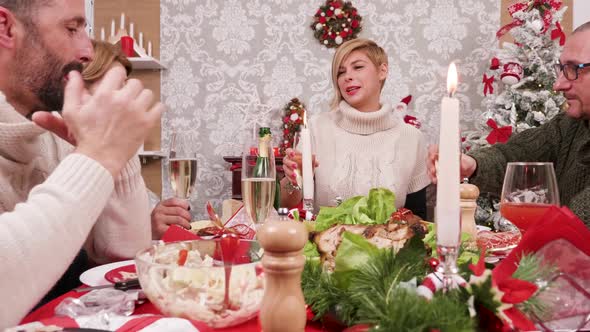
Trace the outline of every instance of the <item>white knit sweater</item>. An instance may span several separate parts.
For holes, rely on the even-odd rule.
[[[16,324],[49,290],[66,270],[83,245],[94,262],[102,263],[130,258],[139,250],[149,246],[151,238],[150,220],[147,193],[140,172],[140,165],[137,157],[131,160],[114,183],[111,175],[98,163],[82,155],[69,153],[72,149],[71,145],[38,127],[14,110],[0,93],[0,269],[2,276],[0,284],[0,328]]]
[[[339,196],[345,199],[358,195],[367,195],[370,189],[376,187],[386,187],[396,194],[396,207],[405,206],[406,195],[421,190],[430,183],[426,166],[427,150],[423,134],[417,129],[400,121],[394,114],[390,105],[384,104],[379,111],[365,113],[358,111],[342,100],[337,110],[321,113],[310,121],[313,149],[319,161],[319,167],[315,169],[315,194],[316,210],[321,206],[333,206],[335,197]]]

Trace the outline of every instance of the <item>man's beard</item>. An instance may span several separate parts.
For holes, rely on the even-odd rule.
[[[56,111],[61,112],[64,102],[65,78],[68,73],[73,70],[81,72],[83,68],[81,63],[77,62],[70,62],[64,66],[63,65],[61,71],[58,66],[53,67],[46,72],[46,78],[40,87],[34,91],[35,94],[48,111]]]
[[[75,61],[65,64],[44,44],[39,35],[32,32],[29,36],[25,46],[17,54],[17,63],[20,79],[18,84],[24,84],[24,89],[28,89],[39,100],[33,104],[42,109],[31,109],[29,116],[36,111],[62,111],[64,100],[65,78],[68,73],[73,70],[82,71],[82,63]]]

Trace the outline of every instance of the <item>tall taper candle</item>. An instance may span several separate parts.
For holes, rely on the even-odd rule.
[[[443,98],[441,108],[440,132],[439,145],[439,155],[437,173],[438,184],[437,189],[436,214],[436,223],[437,245],[442,246],[455,247],[459,245],[460,237],[460,140],[459,117],[459,101],[453,97],[457,84],[457,71],[453,62],[448,69],[447,86],[449,96]]]
[[[105,36],[105,31],[104,27],[101,27],[100,35],[100,39],[101,41],[105,41],[106,35]]]
[[[147,55],[151,57],[152,55],[152,44],[150,40],[148,43],[147,51]]]
[[[134,23],[130,23],[129,34],[130,37],[133,38],[134,38]]]
[[[303,119],[303,125],[301,128],[300,136],[301,144],[303,180],[303,200],[314,200],[314,181],[313,174],[312,155],[311,138],[311,134],[309,128],[307,124],[307,112],[305,112]]]
[[[120,25],[120,29],[125,29],[125,14],[123,13],[121,13]]]
[[[114,37],[116,33],[115,34],[116,27],[115,29],[116,24],[115,26],[115,20],[113,19],[111,23],[111,37]]]
[[[139,32],[138,40],[138,44],[139,48],[143,49],[143,33],[141,32]]]

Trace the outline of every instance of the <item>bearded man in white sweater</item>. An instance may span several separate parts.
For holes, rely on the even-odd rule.
[[[64,121],[44,111],[58,111],[64,107],[64,88],[69,70],[78,69],[93,56],[91,43],[85,29],[84,0],[0,0],[0,217],[18,211],[20,203],[32,199],[35,186],[51,181],[58,164],[76,152],[77,137],[66,126]],[[135,155],[114,173],[114,189],[103,186],[94,187],[96,179],[91,172],[85,177],[80,177],[78,167],[84,167],[83,163],[73,163],[66,171],[62,170],[56,177],[78,179],[79,183],[70,183],[68,187],[77,186],[79,191],[87,190],[110,193],[107,201],[84,201],[88,196],[68,197],[69,206],[61,206],[69,211],[39,209],[36,213],[29,213],[9,225],[9,230],[29,238],[10,238],[10,233],[0,232],[3,250],[10,249],[12,254],[0,256],[0,266],[12,266],[19,261],[22,267],[22,278],[4,273],[0,292],[3,301],[7,300],[4,288],[14,287],[49,265],[55,266],[37,277],[44,282],[27,284],[25,289],[35,294],[37,302],[53,285],[47,285],[47,280],[57,281],[82,247],[91,261],[97,264],[132,258],[137,251],[148,246],[151,239],[150,218],[146,188],[140,173],[140,163]],[[49,241],[55,247],[31,257],[32,248],[45,241]],[[151,101],[153,97],[150,90],[144,90],[140,82],[133,80],[134,92],[140,91]],[[0,322],[7,322],[2,317],[8,305],[3,303],[0,315]],[[42,204],[58,204],[46,196]],[[97,127],[110,119],[95,119]],[[126,145],[126,135],[121,135],[119,144]],[[90,225],[84,223],[91,215],[94,219]],[[68,213],[64,220],[57,218],[61,213]],[[94,128],[90,125],[82,129],[92,132]],[[57,261],[60,257],[67,257],[67,262]],[[69,255],[59,255],[66,248]],[[3,232],[6,225],[0,223]],[[97,208],[100,215],[93,213]]]

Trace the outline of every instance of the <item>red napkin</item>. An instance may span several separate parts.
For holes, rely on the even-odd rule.
[[[548,263],[557,268],[557,272],[552,276],[547,277],[551,286],[546,289],[542,289],[538,295],[538,300],[548,306],[550,315],[542,319],[536,318],[537,324],[549,331],[563,328],[576,330],[584,327],[583,320],[590,312],[590,231],[579,218],[566,207],[559,208],[553,205],[540,220],[527,230],[519,244],[492,272],[495,280],[509,280],[517,268],[521,258],[527,254],[534,254],[541,259],[542,264]],[[590,327],[589,323],[586,328]]]
[[[527,253],[533,253],[538,251],[550,242],[562,239],[570,243],[588,256],[590,256],[590,231],[578,217],[566,207],[559,208],[552,206],[547,212],[542,219],[527,230],[518,246],[512,250],[508,257],[501,262],[493,271],[494,275],[502,276],[511,275],[515,272],[521,257]]]
[[[168,229],[160,239],[166,243],[191,240],[196,240],[201,239],[199,236],[179,226],[175,225],[171,225]]]

